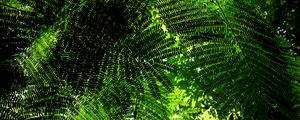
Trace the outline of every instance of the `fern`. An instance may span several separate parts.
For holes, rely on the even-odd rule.
[[[52,18],[47,20],[55,24],[49,26],[45,32],[41,33],[41,37],[37,39],[23,56],[21,56],[18,60],[23,69],[30,80],[28,83],[33,84],[37,84],[37,89],[45,89],[45,94],[40,94],[41,98],[24,94],[26,98],[35,100],[33,104],[25,107],[29,109],[28,114],[20,115],[26,118],[47,118],[57,116],[47,112],[47,106],[36,106],[35,104],[49,103],[43,99],[53,99],[58,98],[54,92],[52,97],[46,94],[51,93],[52,89],[57,92],[56,88],[52,88],[57,85],[60,86],[66,83],[72,86],[75,94],[82,94],[86,92],[95,92],[105,90],[102,94],[107,98],[112,98],[103,101],[105,105],[105,109],[111,109],[109,113],[113,119],[120,118],[127,110],[130,104],[130,97],[145,93],[142,82],[148,82],[153,94],[157,98],[161,97],[156,82],[158,79],[168,90],[172,90],[172,85],[168,79],[164,74],[164,70],[173,70],[172,66],[162,60],[180,52],[180,48],[169,48],[175,41],[172,39],[165,39],[165,35],[159,24],[153,23],[147,7],[148,1],[135,3],[132,1],[127,1],[133,5],[128,6],[121,1],[112,1],[108,2],[100,1],[84,1],[67,4],[63,7],[55,3],[44,1],[40,3],[28,0],[22,2],[33,7],[38,10],[47,17]],[[58,112],[55,107],[49,107],[53,113]],[[75,7],[75,10],[69,11],[65,7]],[[37,109],[43,109],[40,111],[36,111],[35,114],[31,113],[31,108],[33,112]],[[58,19],[57,15],[64,15],[63,19]],[[114,107],[112,102],[119,105],[121,107]],[[109,80],[103,76],[112,76]],[[90,11],[88,15],[84,11]],[[135,87],[130,87],[127,85],[134,85]],[[32,91],[31,94],[39,94]],[[46,12],[45,9],[51,9]],[[63,101],[68,98],[62,98]],[[51,102],[48,104],[56,104]],[[67,106],[60,106],[64,108]]]
[[[241,2],[235,1],[224,6],[217,1],[213,3],[204,3],[199,5],[213,4],[219,8],[217,11],[209,13],[206,7],[193,5],[189,5],[188,2],[183,2],[175,1],[164,1],[158,4],[159,9],[163,19],[166,23],[167,29],[184,37],[186,42],[183,42],[192,49],[188,51],[192,60],[192,68],[198,73],[198,77],[196,78],[203,87],[199,88],[204,90],[207,95],[212,95],[217,102],[215,107],[219,109],[219,114],[227,116],[231,110],[241,111],[244,118],[249,119],[265,119],[270,118],[275,119],[276,117],[285,118],[292,118],[292,104],[290,100],[291,96],[291,79],[286,70],[288,69],[287,65],[288,61],[285,54],[286,48],[279,47],[277,43],[278,39],[275,35],[274,29],[270,26],[259,16],[257,12],[249,10],[247,6]],[[214,13],[217,13],[220,17],[215,16]],[[193,14],[193,10],[198,11]],[[277,117],[274,113],[279,114]],[[201,11],[205,11],[201,15]],[[196,69],[200,69],[199,73]],[[177,20],[176,18],[182,18]]]
[[[1,72],[8,73],[12,76],[4,79],[14,79],[23,85],[13,84],[8,80],[3,83],[12,85],[6,88],[1,87],[5,93],[1,93],[0,106],[0,118],[5,119],[172,119],[173,111],[170,105],[182,98],[173,98],[180,93],[173,91],[174,86],[187,92],[191,98],[181,95],[186,103],[179,104],[188,107],[190,101],[197,106],[202,106],[201,100],[205,102],[204,107],[187,110],[185,115],[194,115],[186,118],[200,119],[201,113],[214,114],[221,119],[227,118],[262,119],[295,119],[293,107],[298,100],[292,100],[293,95],[297,94],[298,76],[297,61],[289,63],[294,57],[288,51],[288,45],[281,45],[285,40],[276,34],[276,29],[266,20],[264,15],[252,5],[241,1],[235,0],[220,1],[215,0],[105,0],[20,0],[0,2],[1,54]],[[24,79],[21,83],[16,79]],[[16,90],[6,91],[12,88]],[[202,111],[213,111],[209,113]]]
[[[191,57],[194,57],[193,69],[200,68],[199,75],[197,78],[201,84],[207,84],[203,89],[206,94],[212,95],[217,101],[217,108],[219,109],[220,115],[225,114],[234,109],[242,112],[243,117],[249,119],[265,119],[275,117],[274,112],[280,113],[282,114],[276,117],[288,118],[292,117],[291,113],[292,105],[290,100],[291,94],[289,89],[291,88],[290,78],[286,71],[287,67],[287,61],[285,57],[285,49],[278,46],[276,42],[278,38],[274,34],[271,27],[264,23],[262,19],[254,11],[249,11],[243,3],[234,1],[233,5],[226,6],[226,10],[223,10],[221,5],[216,0],[215,3],[219,8],[218,12],[223,20],[224,21],[223,26],[216,24],[209,25],[210,29],[201,30],[206,32],[213,31],[218,31],[219,34],[210,34],[209,37],[203,37],[208,33],[199,33],[200,38],[197,34],[192,34],[187,40],[191,39],[196,42],[192,44]],[[192,20],[186,19],[186,21],[181,23],[189,23],[185,26],[180,23],[176,24],[181,26],[182,30],[178,32],[186,35],[185,30],[190,30],[189,22],[197,28],[197,23]],[[219,19],[213,18],[209,19],[216,21]],[[221,27],[213,27],[212,25],[217,25]],[[179,14],[184,16],[184,12]],[[185,11],[184,7],[181,11]]]

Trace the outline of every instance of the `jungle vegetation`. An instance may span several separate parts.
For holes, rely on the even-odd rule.
[[[128,119],[133,120],[244,120],[291,120],[300,119],[299,113],[300,99],[300,44],[298,40],[300,36],[299,8],[300,0],[151,0],[1,0],[0,7],[0,114],[0,120],[47,119],[106,120]]]

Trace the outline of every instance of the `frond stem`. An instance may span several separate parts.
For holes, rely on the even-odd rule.
[[[223,11],[223,10],[220,5],[218,1],[219,0],[215,0],[221,12],[225,19],[225,20],[228,25],[229,29],[233,32],[233,30],[229,22],[229,21],[226,16],[224,12]],[[236,38],[237,38],[235,34],[233,34],[234,38],[235,38],[237,43],[240,48],[241,48],[241,44],[240,43]],[[242,52],[242,49],[241,50]]]
[[[134,120],[137,120],[138,106],[138,98],[136,98],[135,106],[134,115]]]

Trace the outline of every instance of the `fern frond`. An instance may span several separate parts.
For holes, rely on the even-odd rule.
[[[233,5],[226,6],[226,9],[222,9],[222,5],[215,1],[216,5],[220,7],[220,13],[228,32],[224,32],[224,37],[220,37],[220,39],[214,40],[214,38],[207,42],[200,42],[193,45],[191,56],[196,58],[193,64],[194,68],[200,68],[198,80],[203,81],[199,83],[208,85],[204,89],[206,93],[211,94],[216,101],[220,116],[224,113],[227,117],[228,111],[235,110],[241,111],[243,117],[249,119],[275,119],[276,117],[275,112],[279,114],[277,117],[288,118],[292,118],[292,104],[290,100],[291,94],[291,88],[290,77],[287,72],[287,62],[288,60],[285,56],[285,48],[281,48],[277,43],[278,39],[275,35],[271,26],[263,22],[262,18],[254,12],[249,10],[242,2],[233,2]]]

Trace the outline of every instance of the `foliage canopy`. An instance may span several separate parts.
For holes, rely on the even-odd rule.
[[[234,0],[89,0],[3,0],[0,4],[0,40],[1,44],[0,49],[1,58],[0,71],[3,75],[0,79],[0,119],[98,119],[102,120],[117,119],[156,119],[160,120],[169,119],[228,119],[232,120],[245,119],[299,119],[298,109],[300,102],[300,85],[299,80],[300,60],[297,55],[300,46],[296,41],[299,23],[295,22],[298,17],[299,7],[295,6],[284,11],[282,6],[293,4],[289,2],[284,2],[280,0],[252,0],[246,1]],[[299,0],[295,0],[294,4],[300,4]],[[282,16],[286,12],[289,16]]]

